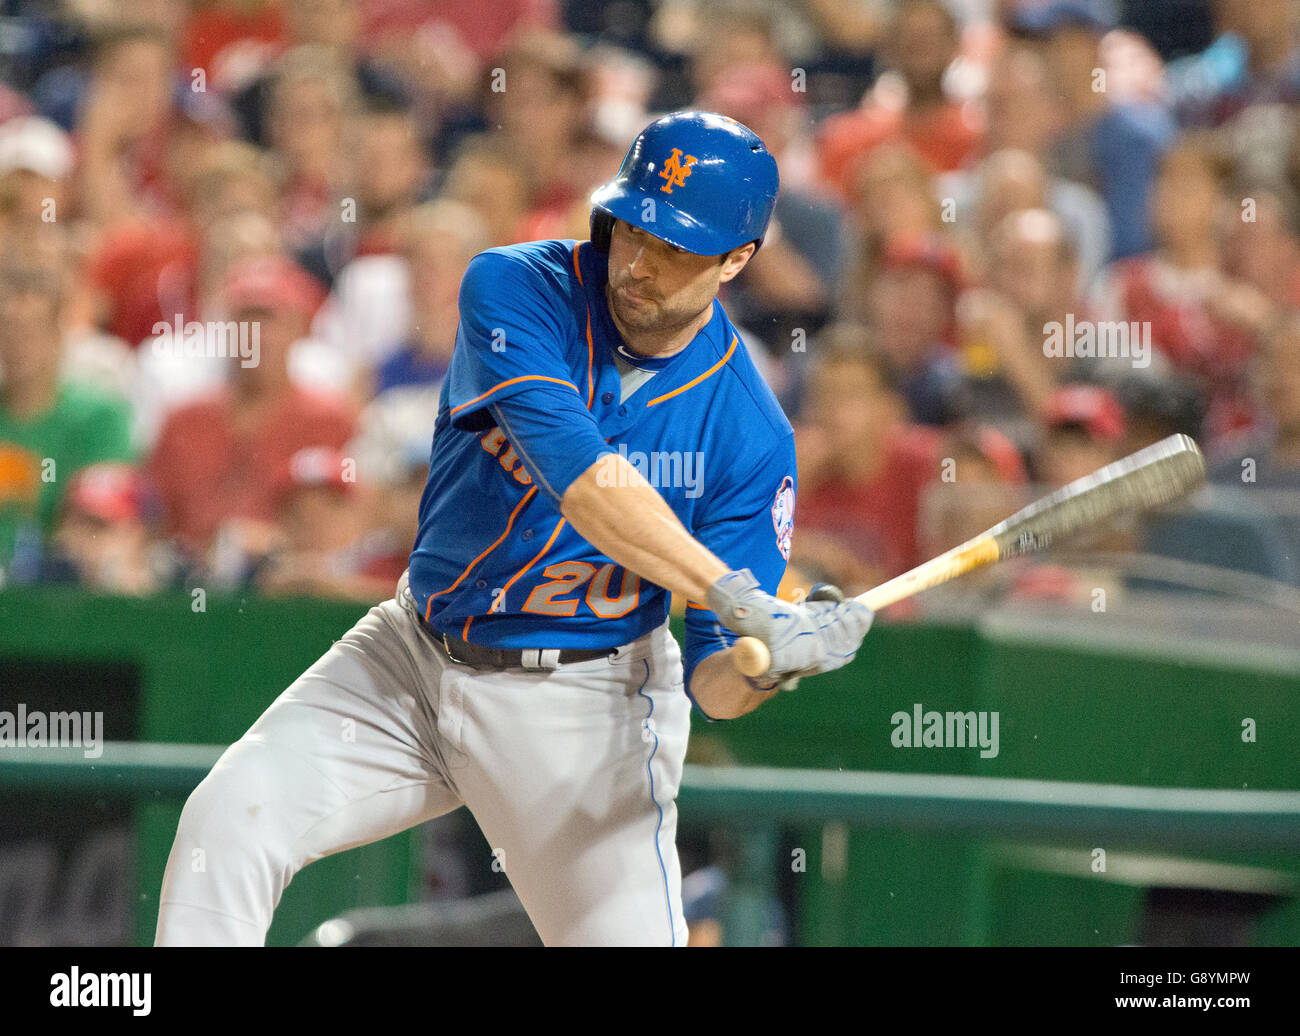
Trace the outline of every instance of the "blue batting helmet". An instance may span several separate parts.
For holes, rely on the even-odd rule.
[[[592,194],[591,237],[596,248],[607,251],[614,220],[622,219],[681,249],[700,255],[720,255],[750,242],[762,243],[780,185],[776,163],[759,137],[742,124],[726,116],[700,111],[683,111],[667,115],[650,124],[633,142],[615,178]]]

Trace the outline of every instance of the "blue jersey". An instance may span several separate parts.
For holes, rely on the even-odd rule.
[[[436,421],[428,483],[421,499],[418,537],[410,559],[410,585],[428,623],[441,632],[496,648],[610,648],[628,643],[665,622],[670,594],[616,564],[585,541],[559,513],[563,486],[540,485],[495,416],[507,405],[592,425],[601,449],[622,455],[655,486],[688,531],[732,568],[750,568],[767,592],[775,593],[789,557],[796,477],[792,429],[718,301],[709,320],[685,350],[667,359],[645,359],[629,352],[612,320],[605,295],[608,258],[585,241],[543,241],[488,250],[473,259],[460,286],[460,326]],[[735,640],[708,609],[693,603],[686,610],[686,682],[700,660]]]

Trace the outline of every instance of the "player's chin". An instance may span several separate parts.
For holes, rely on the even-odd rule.
[[[632,300],[623,295],[615,305],[620,322],[628,327],[643,331],[656,329],[662,319],[658,304],[649,300]]]

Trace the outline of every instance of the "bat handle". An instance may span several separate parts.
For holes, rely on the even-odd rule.
[[[999,548],[996,539],[987,532],[860,595],[856,599],[876,611],[985,564],[998,560]],[[770,651],[764,643],[752,637],[742,637],[734,643],[733,661],[736,669],[745,676],[758,677],[769,670],[771,663]]]
[[[770,651],[763,642],[753,637],[741,637],[733,644],[733,662],[738,671],[749,677],[757,677],[768,671],[771,663]]]

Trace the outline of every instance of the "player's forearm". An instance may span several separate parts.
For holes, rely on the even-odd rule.
[[[577,532],[602,553],[640,577],[696,602],[706,601],[709,587],[728,571],[727,565],[690,535],[658,492],[624,457],[606,453],[567,488],[561,501],[561,512]]]
[[[733,649],[729,648],[703,659],[693,671],[690,692],[702,711],[712,719],[733,719],[752,711],[777,694],[777,690],[759,691],[737,669],[732,659]]]

